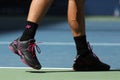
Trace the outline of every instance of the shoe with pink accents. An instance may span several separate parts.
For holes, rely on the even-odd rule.
[[[40,54],[40,50],[39,47],[35,44],[35,40],[33,39],[31,39],[27,41],[20,41],[19,38],[15,40],[9,45],[10,50],[12,50],[12,52],[13,52],[18,55],[19,55],[23,63],[24,63],[30,67],[34,68],[32,69],[38,69],[36,70],[41,69],[41,65],[38,60],[36,56],[35,47],[35,45],[37,50]]]

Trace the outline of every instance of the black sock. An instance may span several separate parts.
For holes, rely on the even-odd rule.
[[[26,40],[33,39],[35,35],[38,25],[38,24],[31,22],[27,21],[27,26],[26,24],[25,29],[20,39],[20,41],[25,41]]]
[[[76,45],[77,55],[83,55],[83,56],[88,54],[88,45],[86,40],[86,36],[77,36],[79,37],[74,37],[75,43]]]

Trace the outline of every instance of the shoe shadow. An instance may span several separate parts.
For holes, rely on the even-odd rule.
[[[34,73],[54,73],[67,72],[75,72],[72,70],[54,70],[56,71],[52,70],[46,71],[47,70],[43,71],[44,70],[40,71],[27,71],[25,72]]]
[[[120,69],[112,69],[108,71],[80,71],[68,70],[51,70],[45,71],[47,70],[35,71],[27,71],[25,72],[34,73],[55,73],[68,72],[110,72],[114,71],[112,72],[116,71],[120,71]]]

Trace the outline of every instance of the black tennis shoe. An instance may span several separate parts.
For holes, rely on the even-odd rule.
[[[41,69],[41,65],[38,60],[36,56],[35,47],[36,46],[38,52],[40,52],[40,51],[39,47],[35,44],[35,40],[33,39],[31,39],[27,41],[20,41],[19,38],[15,40],[9,45],[10,50],[14,52],[15,54],[19,55],[23,63],[24,63],[30,67],[34,68],[35,69]]]
[[[107,71],[110,70],[110,66],[108,64],[106,64],[100,61],[99,58],[92,52],[92,50],[90,46],[88,47],[90,49],[88,50],[88,55],[84,56],[77,55],[75,60],[74,60],[73,68],[75,71]],[[88,44],[89,45],[89,44]]]

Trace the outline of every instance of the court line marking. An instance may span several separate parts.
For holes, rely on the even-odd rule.
[[[53,67],[43,67],[39,70],[49,70],[47,69],[52,70],[73,70],[73,68],[61,68],[57,67],[59,68]],[[36,70],[30,67],[0,67],[0,69],[27,69]],[[117,68],[112,68],[109,70],[115,70]]]
[[[46,68],[48,67],[44,67],[39,70],[41,70],[45,69],[56,70],[56,69],[59,70],[74,70],[71,68],[56,68],[52,67]],[[26,67],[0,67],[0,69],[32,69],[34,68]]]
[[[75,43],[73,42],[40,42],[42,43],[38,43],[38,45],[45,45],[58,46],[71,46],[69,45],[74,46],[75,46]],[[120,43],[109,43],[105,42],[102,42],[98,43],[90,43],[91,45],[96,46],[120,46]],[[6,45],[7,43],[7,45],[11,43],[12,42],[6,41],[2,41],[1,43],[0,41],[0,45]]]

